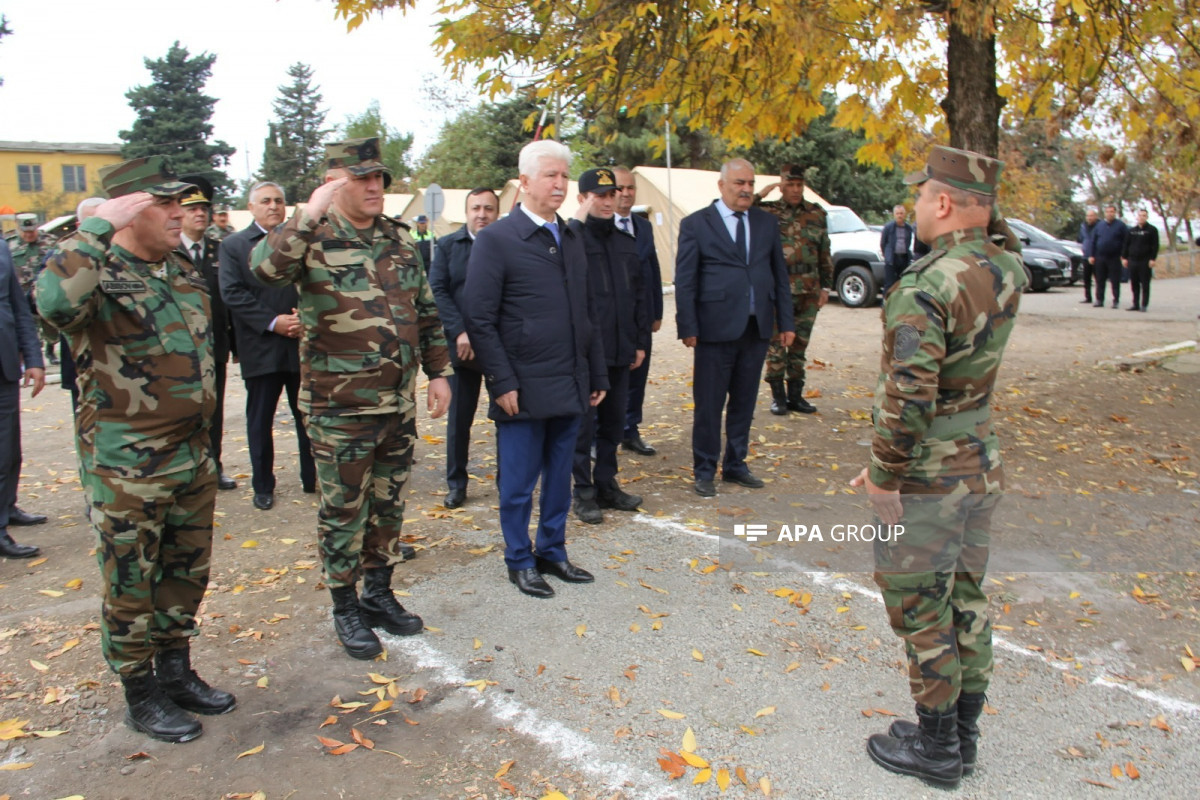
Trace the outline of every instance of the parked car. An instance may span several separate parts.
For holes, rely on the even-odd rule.
[[[842,304],[848,307],[865,307],[873,304],[883,284],[885,274],[883,257],[879,247],[879,233],[870,229],[854,211],[844,206],[827,206],[827,225],[830,238],[835,290]]]
[[[1053,286],[1071,285],[1072,263],[1068,257],[1059,252],[1033,245],[1024,245],[1022,251],[1023,261],[1028,281],[1028,291],[1043,293]]]
[[[1071,262],[1071,276],[1069,282],[1072,286],[1083,277],[1083,252],[1081,244],[1072,241],[1060,239],[1030,223],[1014,218],[1006,218],[1007,223],[1024,245],[1054,252],[1066,256]]]

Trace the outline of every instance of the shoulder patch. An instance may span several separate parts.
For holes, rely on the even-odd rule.
[[[928,253],[924,256],[911,263],[904,272],[919,272],[941,257],[945,255],[948,251],[944,249],[936,249]]]
[[[916,327],[910,324],[901,324],[895,331],[893,335],[893,359],[904,362],[917,352],[921,341],[921,333]]]

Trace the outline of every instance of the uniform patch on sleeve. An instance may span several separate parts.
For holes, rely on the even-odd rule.
[[[920,345],[921,339],[921,333],[916,327],[910,324],[904,324],[896,328],[893,339],[893,356],[895,360],[902,361],[906,360],[916,353]]]

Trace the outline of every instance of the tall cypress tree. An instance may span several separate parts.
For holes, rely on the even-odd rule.
[[[178,174],[202,174],[209,178],[219,194],[228,194],[233,188],[233,183],[224,170],[236,150],[223,140],[212,140],[213,128],[210,121],[217,99],[204,94],[203,90],[217,56],[205,53],[193,58],[177,40],[162,59],[144,59],[152,78],[151,84],[130,89],[125,95],[138,116],[130,130],[119,132],[123,140],[122,157],[128,159],[154,155],[166,155]]]
[[[288,202],[303,202],[323,179],[324,140],[330,131],[324,127],[327,111],[319,107],[323,99],[318,86],[312,85],[313,71],[308,65],[298,62],[287,69],[292,84],[278,87],[279,97],[272,103],[277,119],[269,124],[269,134],[265,142],[263,161],[258,177],[262,180],[273,181],[283,186]]]

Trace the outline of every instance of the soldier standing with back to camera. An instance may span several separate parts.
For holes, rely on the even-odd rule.
[[[371,660],[383,651],[374,626],[400,636],[421,633],[423,621],[398,603],[391,588],[394,566],[405,558],[400,543],[406,482],[411,469],[416,431],[415,390],[419,365],[429,378],[427,407],[435,419],[445,413],[450,401],[448,352],[440,318],[415,245],[404,226],[383,215],[383,193],[392,176],[379,159],[379,139],[371,137],[326,144],[326,178],[303,207],[256,246],[249,259],[256,277],[271,286],[297,284],[299,294],[301,389],[299,403],[311,439],[320,495],[318,530],[326,584],[332,592],[335,632],[350,657]],[[356,588],[360,576],[365,586],[360,600]]]
[[[918,723],[896,721],[886,734],[871,735],[867,746],[872,760],[889,770],[953,788],[975,766],[980,717],[993,670],[991,627],[983,583],[988,557],[991,517],[1004,486],[999,446],[990,415],[990,401],[1026,279],[1021,259],[991,240],[989,222],[1007,234],[994,203],[1002,162],[972,152],[934,146],[923,171],[909,175],[905,182],[920,185],[915,205],[917,230],[933,250],[904,271],[885,299],[883,354],[875,404],[871,465],[850,483],[864,487],[882,523],[904,525],[903,534],[894,541],[875,544],[876,576],[893,630],[904,642]]]
[[[788,163],[781,166],[781,182],[766,187],[755,195],[755,204],[778,218],[784,257],[788,268],[795,324],[795,339],[790,346],[781,345],[777,331],[767,351],[765,379],[772,391],[771,414],[785,415],[790,411],[813,414],[818,410],[804,398],[806,352],[818,311],[827,303],[833,279],[833,272],[825,209],[804,199],[805,177],[803,166]],[[779,201],[762,201],[776,185],[783,196]]]
[[[188,713],[222,714],[236,707],[234,695],[209,687],[190,667],[190,639],[197,635],[196,611],[208,586],[217,477],[208,433],[216,402],[208,290],[202,276],[178,254],[183,212],[178,198],[195,187],[178,180],[162,157],[149,157],[102,168],[99,176],[109,199],[73,235],[62,240],[38,280],[38,304],[43,317],[67,334],[77,358],[80,405],[76,421],[80,473],[98,539],[97,556],[103,576],[102,643],[105,659],[122,680],[127,701],[126,724],[154,738],[177,743],[201,735],[201,723]]]

